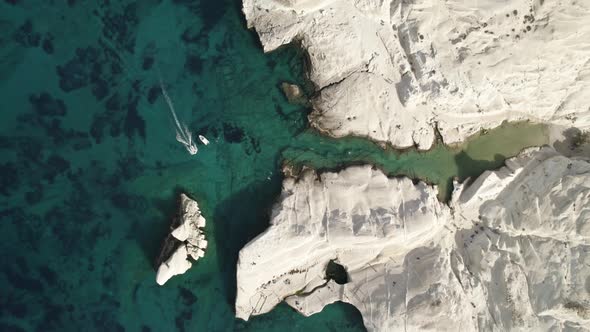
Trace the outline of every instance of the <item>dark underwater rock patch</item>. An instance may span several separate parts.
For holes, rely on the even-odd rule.
[[[152,86],[148,91],[147,98],[148,102],[153,105],[158,98],[160,94],[160,87],[158,86]]]
[[[205,43],[206,41],[207,35],[201,31],[198,27],[194,26],[191,26],[186,28],[183,32],[181,36],[181,40],[187,45],[191,44],[195,44],[195,46],[197,46],[201,43]]]
[[[139,97],[133,93],[129,93],[127,102],[123,103],[119,94],[115,93],[106,101],[105,106],[106,112],[94,114],[90,130],[90,134],[94,138],[96,143],[101,143],[105,131],[108,130],[111,137],[118,137],[123,131],[128,138],[132,138],[136,134],[143,139],[146,137],[145,122],[138,112],[138,105]]]
[[[153,67],[155,60],[153,56],[145,56],[143,60],[142,67],[143,70],[149,70]]]
[[[39,275],[47,284],[54,287],[58,280],[58,276],[56,272],[47,266],[43,265],[42,265],[38,267],[38,271]]]
[[[13,191],[18,188],[20,184],[17,166],[11,162],[9,162],[0,164],[0,194],[7,196]]]
[[[36,129],[42,129],[42,131],[37,130],[37,133],[44,133],[46,137],[50,137],[52,141],[44,140],[40,143],[38,138],[34,138],[30,137],[22,143],[17,144],[20,150],[26,152],[23,155],[25,162],[32,161],[40,161],[38,156],[41,151],[43,146],[50,145],[47,143],[53,143],[56,147],[69,146],[76,150],[88,149],[91,145],[88,133],[71,129],[66,129],[62,127],[61,119],[68,114],[66,105],[62,99],[55,98],[45,91],[40,93],[29,95],[29,101],[32,106],[33,112],[23,113],[17,116],[18,122]]]
[[[93,69],[99,58],[99,50],[94,47],[90,46],[85,48],[76,48],[75,57],[63,65],[57,66],[56,71],[60,78],[59,83],[61,89],[65,92],[70,92],[85,87],[89,84],[90,76]]]
[[[41,317],[37,321],[36,327],[35,331],[63,331],[65,326],[69,326],[73,320],[71,313],[74,311],[70,304],[60,303],[56,300],[47,296],[46,296],[39,299],[38,298],[39,306],[44,309],[38,313]]]
[[[183,304],[186,306],[190,306],[196,303],[198,299],[196,295],[192,293],[189,289],[180,286],[179,291],[179,295],[182,300]]]
[[[32,21],[28,19],[13,33],[13,39],[15,43],[19,44],[24,47],[39,47],[40,43],[42,37],[40,33],[34,31]]]
[[[40,184],[36,184],[38,185],[35,185],[32,191],[27,191],[25,194],[25,200],[29,205],[33,205],[38,203],[42,200],[43,196],[43,188]]]
[[[19,166],[26,166],[29,164],[37,164],[42,162],[42,155],[43,145],[37,138],[29,137],[20,137],[16,139],[17,143],[17,154],[19,161]]]
[[[204,23],[205,30],[211,30],[221,19],[227,10],[228,3],[227,1],[211,0],[203,0],[198,2],[199,6],[200,16]]]
[[[188,54],[186,58],[184,67],[187,70],[191,73],[195,75],[200,75],[203,69],[203,60],[199,57],[200,56]]]
[[[229,143],[239,143],[243,141],[245,135],[243,129],[232,124],[223,122],[223,132],[225,141]]]
[[[90,130],[90,134],[94,139],[96,144],[100,144],[102,141],[104,128],[106,127],[107,121],[104,117],[96,116],[95,116],[92,122]]]
[[[174,5],[175,4],[184,6],[192,13],[199,16],[203,22],[205,32],[210,30],[220,21],[227,11],[229,5],[228,1],[210,0],[203,0],[199,1],[189,0],[173,0]]]
[[[145,140],[146,135],[145,130],[145,122],[138,112],[137,106],[138,102],[138,98],[134,98],[127,106],[127,112],[124,123],[124,130],[127,137],[130,138],[136,133]]]
[[[67,112],[67,108],[63,100],[54,98],[47,92],[43,92],[39,94],[34,94],[29,96],[29,100],[32,105],[34,110],[38,115],[43,116],[64,116]]]
[[[260,143],[259,139],[252,137],[250,137],[250,142],[252,147],[256,153],[260,153],[261,152]]]
[[[91,148],[92,147],[92,143],[87,132],[73,132],[76,134],[69,137],[72,148],[76,151],[86,150]]]
[[[4,225],[11,224],[16,231],[11,235],[15,236],[12,239],[20,241],[22,246],[33,252],[39,251],[39,238],[41,230],[41,219],[38,215],[25,212],[25,211],[21,206],[2,210],[0,212],[0,222]],[[19,268],[20,273],[28,275],[29,271],[28,267],[24,266],[20,262],[19,264],[20,259],[16,257],[15,262]]]
[[[23,298],[18,298],[14,296],[8,296],[0,300],[0,312],[21,319],[26,317],[29,313],[29,309],[26,304],[21,302]],[[0,331],[4,331],[2,329],[2,325],[0,325]],[[0,317],[2,317],[2,314],[0,314]]]
[[[55,49],[54,50],[53,39],[54,39],[53,35],[49,34],[47,34],[44,39],[42,43],[42,48],[46,54],[50,55],[54,53]]]
[[[116,176],[117,176],[129,181],[135,178],[143,173],[145,168],[141,161],[134,155],[130,154],[124,157],[123,157],[117,161],[117,167]]]
[[[110,92],[109,83],[105,80],[99,77],[96,77],[93,81],[92,93],[97,100],[101,100],[105,98],[109,93]]]
[[[55,251],[62,255],[67,255],[73,251],[78,255],[83,255],[93,249],[98,238],[93,233],[93,224],[96,223],[96,214],[93,210],[90,202],[85,198],[84,193],[74,189],[67,197],[66,201],[61,205],[56,205],[50,208],[42,217],[42,223],[45,228],[49,228],[52,234],[55,238]]]
[[[95,113],[90,128],[90,134],[94,139],[97,144],[101,143],[105,131],[108,130],[110,137],[116,137],[120,136],[123,129],[123,121],[125,121],[126,113],[123,111],[126,105],[122,105],[121,98],[118,93],[115,93],[106,101],[105,106],[106,112],[99,113]],[[132,130],[132,126],[126,129]]]
[[[54,119],[47,125],[44,125],[45,131],[48,136],[52,138],[53,143],[57,146],[61,146],[68,145],[77,150],[84,148],[88,148],[90,143],[88,136],[86,132],[77,131],[73,129],[65,129],[61,127],[61,121]]]
[[[70,162],[61,156],[56,154],[51,154],[46,161],[44,169],[44,179],[50,182],[53,182],[56,176],[61,175],[65,172],[70,169]]]
[[[178,330],[182,332],[186,332],[185,324],[184,324],[186,321],[190,321],[192,318],[192,313],[191,309],[183,309],[175,318],[175,324]]]
[[[26,332],[26,330],[22,328],[21,327],[11,323],[8,323],[0,322],[0,331],[7,332]]]
[[[9,265],[4,271],[4,274],[7,280],[13,287],[32,293],[37,294],[41,293],[44,289],[43,284],[35,278],[29,276],[23,273],[19,273],[15,271],[14,267]]]
[[[110,40],[120,48],[134,54],[135,42],[135,37],[137,26],[139,22],[136,11],[137,11],[137,4],[134,2],[125,6],[121,12],[115,12],[111,10],[106,10],[105,14],[101,18],[103,25],[102,33],[104,37]]]

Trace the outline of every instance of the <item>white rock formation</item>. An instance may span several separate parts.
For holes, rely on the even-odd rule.
[[[160,265],[157,272],[156,280],[159,285],[162,285],[172,277],[176,275],[183,274],[192,266],[189,256],[195,261],[204,256],[204,251],[207,247],[207,242],[203,233],[202,229],[206,224],[206,219],[202,216],[197,202],[182,193],[180,199],[181,204],[179,217],[180,221],[180,225],[171,232],[171,236],[183,243],[176,248],[171,256]]]
[[[590,2],[578,0],[529,0],[525,1],[469,0],[243,0],[243,9],[249,26],[257,31],[265,52],[297,40],[308,53],[310,65],[309,79],[317,86],[318,93],[312,101],[314,110],[309,119],[317,128],[334,136],[358,135],[402,147],[417,145],[424,150],[430,147],[437,127],[446,143],[458,142],[483,128],[493,128],[505,120],[532,120],[587,129],[590,125]]]
[[[303,105],[307,105],[308,101],[301,87],[298,86],[298,85],[285,82],[281,83],[281,88],[289,103]]]
[[[184,274],[193,265],[188,259],[188,254],[186,245],[180,245],[176,250],[169,259],[161,264],[158,269],[156,277],[156,281],[159,285],[163,285],[171,278],[176,275]]]
[[[457,184],[450,207],[438,201],[436,188],[404,178],[388,178],[380,171],[367,166],[348,168],[337,173],[316,174],[306,170],[299,179],[286,178],[281,196],[273,211],[270,228],[247,245],[240,253],[237,271],[238,289],[235,315],[244,319],[267,312],[283,300],[305,315],[316,313],[329,303],[342,300],[358,307],[368,331],[392,331],[403,330],[496,331],[519,330],[535,331],[558,330],[587,331],[590,324],[590,162],[562,157],[550,148],[526,150],[519,157],[508,160],[505,167],[497,171],[485,173],[470,184]],[[331,259],[348,269],[349,282],[343,285],[325,281],[325,269]]]

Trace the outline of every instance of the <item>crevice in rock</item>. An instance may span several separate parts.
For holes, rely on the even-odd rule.
[[[348,283],[350,279],[347,272],[345,267],[343,265],[339,264],[334,260],[330,260],[326,268],[326,277],[325,277],[328,282],[332,280],[338,284],[341,285]]]

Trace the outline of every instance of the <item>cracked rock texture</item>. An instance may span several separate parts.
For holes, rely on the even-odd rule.
[[[184,274],[192,265],[190,258],[195,261],[203,257],[208,244],[201,228],[205,227],[206,221],[202,215],[197,202],[191,199],[186,194],[180,194],[180,206],[177,214],[173,222],[173,228],[171,233],[165,241],[163,247],[160,259],[160,263],[157,271],[156,280],[159,285],[166,283],[170,278],[176,275]]]
[[[399,147],[417,146],[427,150],[433,142],[437,128],[446,143],[459,142],[483,128],[494,128],[503,121],[531,120],[584,129],[590,128],[590,1],[575,0],[531,0],[527,1],[469,0],[428,1],[423,0],[243,0],[243,9],[249,26],[257,32],[266,52],[293,41],[299,42],[309,56],[309,77],[318,90],[312,101],[313,109],[310,120],[315,127],[335,137],[350,135],[364,136]]]
[[[469,184],[455,184],[452,201],[448,205],[437,201],[437,189],[422,182],[414,183],[406,178],[388,178],[380,171],[368,166],[349,167],[339,172],[318,174],[310,170],[304,171],[298,179],[286,178],[282,193],[274,208],[269,229],[246,245],[240,253],[237,271],[238,289],[235,314],[244,319],[267,312],[282,300],[305,315],[316,313],[329,303],[340,301],[351,303],[359,310],[369,331],[426,330],[468,331],[513,330],[543,331],[550,330],[587,331],[590,324],[590,167],[589,161],[566,158],[549,148],[527,150],[497,171],[488,171]],[[325,279],[325,269],[331,259],[347,269],[349,282],[343,285]]]

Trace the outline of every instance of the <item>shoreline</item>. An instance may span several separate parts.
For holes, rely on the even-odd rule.
[[[442,203],[448,201],[451,190],[448,186],[453,178],[457,178],[461,181],[471,177],[476,177],[488,170],[493,170],[503,166],[506,160],[516,156],[525,149],[553,144],[548,134],[549,128],[545,125],[526,122],[506,123],[499,127],[484,134],[475,134],[465,142],[454,146],[450,146],[440,143],[426,151],[410,148],[402,151],[390,148],[384,149],[376,143],[363,138],[351,137],[336,139],[324,135],[324,143],[320,144],[319,148],[325,149],[316,152],[303,150],[292,159],[289,155],[289,149],[282,154],[283,166],[289,166],[294,174],[303,168],[312,168],[321,171],[336,171],[350,166],[368,164],[379,169],[389,177],[401,177],[405,176],[413,180],[419,180],[438,187],[439,191],[439,199]],[[523,132],[532,134],[527,137],[527,141],[521,141],[503,149],[483,150],[484,154],[469,147],[474,145],[495,146],[495,141],[504,141],[519,137]],[[429,175],[427,170],[422,167],[409,169],[403,168],[421,160],[429,160],[436,163],[438,158],[440,171]],[[374,150],[368,150],[360,159],[353,155],[349,156],[339,148],[349,145],[358,145],[356,150],[364,150],[363,146],[372,146]],[[467,176],[463,176],[454,167],[471,169],[470,164],[487,163],[470,171]],[[311,137],[323,135],[310,128],[307,134]],[[468,156],[466,160],[453,160],[461,156]],[[322,153],[328,153],[330,156],[323,156]],[[473,156],[476,151],[480,155]],[[300,155],[304,154],[302,161]],[[501,155],[500,159],[495,157]]]
[[[588,161],[570,159],[547,147],[529,149],[508,161],[505,166],[481,176],[470,183],[457,183],[450,204],[443,204],[434,198],[436,188],[420,182],[391,178],[367,165],[350,167],[335,173],[305,169],[298,179],[286,178],[283,183],[283,192],[275,203],[270,227],[241,249],[238,265],[238,297],[236,301],[237,316],[245,319],[271,311],[276,304],[285,302],[306,316],[313,315],[335,301],[352,303],[362,314],[367,330],[386,331],[411,323],[417,329],[442,324],[444,330],[459,326],[495,326],[499,314],[503,327],[540,326],[545,323],[532,313],[546,311],[546,306],[561,311],[562,302],[571,303],[567,290],[583,287],[585,279],[575,278],[567,283],[552,283],[551,287],[540,281],[556,273],[568,276],[559,263],[550,265],[548,271],[539,268],[547,262],[537,257],[553,253],[556,248],[544,242],[571,243],[573,248],[587,242],[586,229],[579,229],[579,223],[584,221],[585,212],[568,203],[572,197],[585,201],[588,197],[576,196],[587,188],[590,172]],[[350,285],[338,284],[327,280],[327,261],[335,261],[345,268]],[[580,323],[586,315],[552,317],[551,324]],[[584,276],[585,266],[578,258],[568,256],[575,274]],[[555,223],[551,216],[565,208],[573,219]],[[501,220],[498,215],[522,213],[522,219]],[[560,298],[545,305],[537,301],[554,293]],[[481,315],[490,304],[507,309]],[[506,275],[516,277],[511,283],[499,287]],[[538,183],[538,173],[545,174],[547,186]],[[529,246],[521,247],[519,238],[529,239]],[[534,208],[548,212],[538,218]],[[527,285],[528,296],[518,296]],[[412,319],[408,313],[408,303],[412,303]],[[504,300],[504,293],[518,303]],[[411,271],[421,276],[417,279],[409,276]],[[497,294],[490,300],[481,294]],[[512,318],[512,312],[519,312],[519,319]],[[573,249],[560,246],[565,254]],[[563,184],[569,189],[556,192]],[[311,203],[306,197],[318,198]],[[394,288],[399,282],[406,287]],[[455,305],[440,305],[441,301]]]
[[[571,115],[570,105],[566,113],[559,107],[559,115],[548,116],[558,111],[550,107],[557,99],[547,94],[534,99],[534,105],[521,101],[523,96],[502,85],[500,91],[486,89],[478,80],[468,84],[444,70],[456,61],[431,54],[424,55],[423,44],[446,51],[447,43],[477,49],[477,44],[465,39],[449,40],[446,31],[440,33],[439,39],[429,36],[427,31],[413,37],[403,35],[400,27],[393,24],[393,36],[387,25],[402,19],[392,12],[385,10],[386,5],[367,4],[351,17],[346,10],[351,6],[342,2],[335,3],[329,8],[320,2],[314,6],[304,3],[293,3],[282,6],[251,0],[244,0],[242,6],[247,28],[255,32],[265,52],[271,52],[286,46],[298,48],[303,56],[306,83],[314,90],[309,95],[312,106],[308,116],[310,126],[330,137],[341,138],[350,136],[365,137],[379,144],[386,144],[401,151],[414,146],[421,150],[430,150],[437,140],[437,134],[451,145],[460,144],[481,131],[497,128],[505,121],[514,122],[527,121],[586,129],[590,126],[584,118]],[[399,103],[394,95],[372,105],[369,99],[377,99],[379,90],[372,91],[368,85],[362,94],[359,89],[373,76],[383,76],[389,88],[404,81],[395,74],[395,69],[406,67],[407,60],[411,63],[412,71],[420,84],[437,83],[440,89],[410,92],[409,98],[418,98],[419,103]],[[485,51],[461,58],[456,65],[477,76],[485,71],[485,66],[497,53]],[[530,33],[514,42],[496,40],[485,43],[502,43],[519,50],[537,42],[536,34]],[[458,90],[460,96],[472,87],[485,97],[479,103],[474,96],[457,97],[453,91]],[[539,16],[552,8],[540,5],[522,6]],[[366,24],[365,28],[376,32],[383,45],[363,31],[354,28],[356,23]],[[412,48],[413,52],[392,53],[400,34],[400,43]],[[510,70],[503,70],[493,82],[499,84],[512,74]],[[524,70],[517,65],[529,63],[521,57],[515,57],[508,65]],[[422,77],[416,73],[430,67],[442,67]],[[422,14],[415,14],[418,23],[432,14],[426,9]],[[334,45],[325,45],[320,42],[328,37],[334,39]],[[421,54],[424,59],[413,64],[411,58]],[[361,74],[372,74],[362,79],[350,78]],[[401,128],[397,134],[393,126],[400,121]],[[379,133],[368,128],[377,125],[382,129]],[[561,84],[552,80],[544,81],[544,85]],[[508,98],[498,105],[494,98]],[[341,28],[333,30],[335,22],[341,22]],[[332,94],[324,98],[325,90],[334,90]],[[502,28],[503,22],[488,22]],[[477,27],[475,34],[487,35]],[[469,61],[481,64],[476,66],[466,65]],[[381,25],[372,22],[381,16]],[[368,108],[373,113],[370,117],[365,114]],[[446,85],[459,84],[454,90]],[[445,74],[455,80],[446,81]],[[347,100],[352,92],[354,101]],[[463,15],[459,10],[451,15]],[[359,52],[362,56],[358,58],[352,56]],[[537,86],[538,82],[523,82]],[[484,91],[492,90],[489,97]],[[546,57],[559,56],[550,53]],[[557,44],[557,39],[549,40]],[[536,99],[544,99],[544,104]],[[345,60],[353,62],[347,65]],[[483,15],[477,11],[473,14]],[[579,110],[573,115],[583,112]]]

